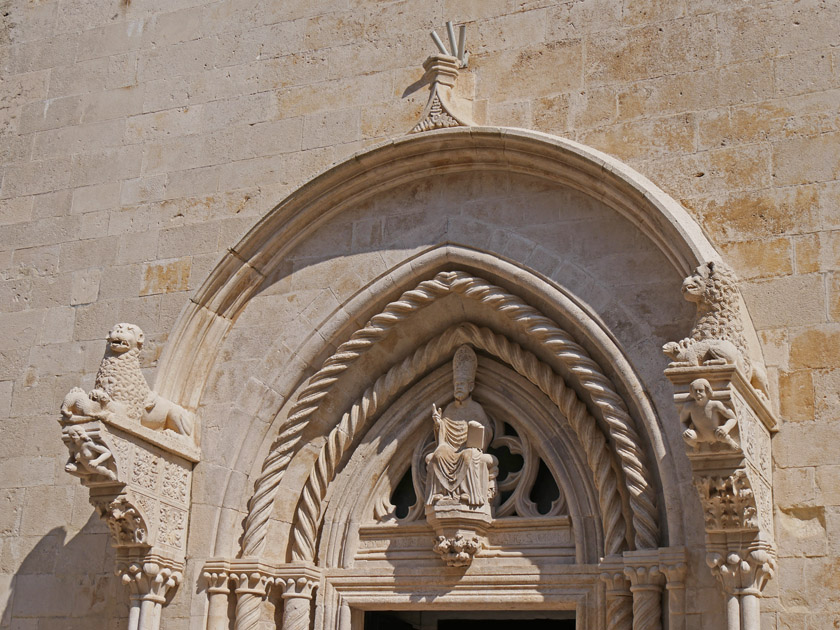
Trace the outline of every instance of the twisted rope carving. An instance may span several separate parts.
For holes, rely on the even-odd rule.
[[[237,594],[235,613],[235,630],[252,630],[259,623],[260,617],[260,611],[262,604],[262,597],[252,593],[246,592]]]
[[[661,593],[659,590],[634,590],[633,595],[632,615],[633,621],[633,630],[662,630],[661,614],[662,616]]]
[[[516,297],[485,281],[462,272],[451,271],[438,273],[434,279],[422,282],[413,290],[405,292],[398,300],[387,305],[384,311],[371,319],[366,326],[353,334],[310,380],[291,409],[283,430],[273,443],[250,501],[242,547],[242,555],[258,555],[264,548],[268,522],[276,490],[295,451],[304,427],[341,375],[360,356],[388,334],[395,325],[442,296],[454,292],[488,305],[518,324],[564,363],[589,394],[608,426],[626,477],[633,517],[636,548],[655,548],[658,540],[658,527],[654,495],[645,470],[644,457],[638,446],[639,440],[623,402],[610,383],[584,349],[549,319]]]
[[[585,405],[553,370],[533,354],[505,337],[471,324],[463,324],[447,330],[440,336],[417,350],[378,379],[350,409],[330,433],[308,478],[293,520],[293,545],[292,554],[294,561],[313,561],[323,500],[338,465],[355,437],[366,428],[378,410],[414,379],[451,354],[456,347],[467,342],[502,359],[546,394],[569,420],[584,449],[590,469],[594,472],[604,526],[606,555],[619,553],[624,549],[626,532],[621,500],[605,439]]]
[[[607,627],[611,630],[632,630],[634,614],[633,611],[633,600],[629,592],[627,596],[607,595],[607,609],[606,613],[607,621]]]
[[[310,612],[311,604],[310,599],[303,597],[291,597],[289,598],[284,598],[284,610],[283,615],[282,630],[308,630],[310,626]]]

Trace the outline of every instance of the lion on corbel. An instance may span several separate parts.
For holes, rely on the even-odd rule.
[[[711,261],[700,265],[691,275],[684,279],[681,289],[685,299],[696,304],[697,308],[696,320],[689,336],[677,342],[665,343],[662,351],[673,360],[672,366],[690,366],[735,364],[756,390],[764,396],[768,395],[767,376],[762,366],[750,359],[743,331],[742,317],[737,290],[737,279],[733,270],[724,263]]]
[[[156,431],[169,430],[182,435],[191,436],[193,428],[193,415],[182,407],[160,396],[149,388],[140,368],[139,356],[144,342],[144,333],[138,326],[119,322],[108,334],[106,352],[96,376],[94,388],[89,394],[76,386],[66,395],[60,411],[64,417],[81,416],[110,421],[116,416],[126,417]]]

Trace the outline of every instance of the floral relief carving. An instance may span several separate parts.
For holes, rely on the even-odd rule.
[[[164,472],[162,486],[162,493],[165,497],[183,504],[186,503],[187,495],[187,485],[189,472],[176,464],[167,462],[164,467]]]
[[[722,477],[713,476],[696,479],[695,484],[699,492],[704,511],[707,530],[727,530],[758,529],[757,512],[755,498],[745,472],[740,470],[730,476]]]
[[[135,454],[134,464],[132,469],[131,482],[142,487],[152,490],[156,489],[160,460],[150,452],[138,449]]]
[[[124,497],[119,497],[107,505],[103,515],[117,547],[136,546],[146,545],[147,541],[148,529],[140,511]]]
[[[160,542],[177,548],[181,548],[183,543],[183,534],[185,522],[185,513],[184,511],[162,503],[160,510],[160,516],[158,538]]]

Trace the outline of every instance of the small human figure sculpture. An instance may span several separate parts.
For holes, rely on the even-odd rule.
[[[116,480],[116,473],[104,464],[113,457],[109,449],[102,445],[95,443],[85,430],[79,427],[71,427],[68,431],[68,436],[72,442],[70,459],[65,466],[65,471],[72,473],[87,474],[98,474],[104,476],[110,480]]]
[[[737,419],[734,413],[721,402],[712,399],[712,389],[709,381],[703,378],[698,378],[691,382],[689,388],[690,400],[683,404],[680,413],[680,420],[686,427],[683,436],[686,443],[698,450],[702,444],[712,445],[718,443],[725,444],[734,449],[740,448],[738,444],[729,434],[737,424]]]
[[[498,469],[498,460],[493,456],[485,452],[491,437],[491,426],[482,406],[470,397],[474,386],[477,361],[474,351],[467,345],[458,348],[453,359],[453,380],[455,400],[447,405],[442,413],[433,403],[432,410],[436,442],[435,450],[426,456],[427,474],[427,488],[426,505],[433,505],[442,499],[447,498],[474,508],[485,506],[495,494],[495,479]]]

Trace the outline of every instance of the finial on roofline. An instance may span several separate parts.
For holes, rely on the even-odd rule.
[[[466,25],[460,25],[457,44],[453,25],[450,20],[447,24],[447,32],[452,54],[435,31],[429,33],[440,53],[429,57],[423,64],[428,80],[431,84],[429,99],[418,122],[409,133],[415,133],[443,128],[474,125],[471,113],[472,103],[454,96],[453,89],[460,70],[467,67],[469,54],[466,50]]]
[[[469,54],[465,49],[466,31],[466,24],[459,25],[459,37],[456,45],[453,23],[449,20],[446,24],[450,46],[452,53],[448,50],[436,32],[435,30],[431,31],[430,35],[441,54],[454,57],[460,62],[459,68],[466,68],[468,64]]]

